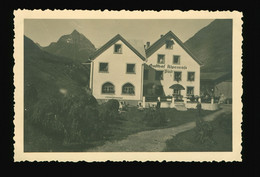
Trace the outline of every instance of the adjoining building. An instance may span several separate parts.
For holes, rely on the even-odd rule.
[[[182,99],[182,97],[200,95],[200,69],[201,63],[185,46],[182,42],[173,32],[170,31],[159,38],[154,44],[150,45],[150,41],[145,44],[141,41],[136,40],[132,41],[128,41],[118,34],[99,49],[94,54],[91,58],[91,67],[90,86],[92,93],[98,101],[105,101],[109,99],[116,99],[125,101],[130,104],[137,105],[137,103],[143,100],[143,96],[147,97],[151,96],[155,97],[162,96],[173,96],[177,101]]]
[[[183,96],[185,97],[193,95],[200,95],[200,67],[202,64],[185,46],[181,41],[174,33],[170,31],[159,39],[153,44],[151,46],[147,42],[146,51],[146,63],[144,73],[144,96],[154,95],[161,96],[175,96],[176,98],[180,98],[177,96]]]
[[[144,62],[146,58],[145,53],[144,44],[140,41],[129,41],[125,40],[122,36],[118,34],[99,49],[95,52],[91,59],[90,89],[97,100],[101,102],[110,99],[115,99],[127,101],[130,104],[137,104],[138,101],[142,100],[143,94],[143,72]]]
[[[201,73],[201,93],[200,93],[202,97],[206,97],[206,96],[218,98],[215,100],[224,99],[225,99],[225,102],[228,103],[232,103],[232,73],[230,72],[215,72],[213,73]]]

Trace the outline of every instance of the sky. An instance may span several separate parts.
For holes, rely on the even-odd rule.
[[[100,47],[116,35],[119,34],[123,36],[127,40],[134,39],[141,40],[145,43],[148,41],[152,43],[159,39],[161,34],[165,34],[170,30],[178,36],[182,42],[184,42],[194,35],[198,31],[213,21],[212,19],[85,19],[87,20],[81,19],[24,19],[24,34],[35,42],[39,43],[42,46],[48,46],[51,42],[55,42],[63,35],[70,34],[75,29],[79,32],[83,34],[94,44],[96,48]]]

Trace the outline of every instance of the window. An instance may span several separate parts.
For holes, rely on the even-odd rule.
[[[188,72],[188,76],[187,80],[190,81],[194,81],[195,79],[195,72]]]
[[[127,64],[127,69],[126,73],[135,73],[135,64]]]
[[[108,72],[108,63],[99,63],[99,72]]]
[[[106,93],[104,94],[111,93],[109,94],[114,93],[115,93],[115,89],[113,84],[109,82],[107,82],[103,84],[102,87],[102,93]]]
[[[122,45],[120,44],[115,44],[114,47],[114,53],[118,53],[121,54],[122,52]]]
[[[173,94],[176,95],[180,95],[180,90],[178,89],[173,89]]]
[[[148,80],[149,72],[148,68],[147,70],[146,68],[144,71],[144,80]]]
[[[187,95],[192,96],[190,95],[194,95],[194,87],[187,87]]]
[[[174,81],[177,81],[178,82],[182,80],[182,72],[174,72]]]
[[[166,49],[173,49],[173,44],[174,44],[173,40],[167,40],[166,43]]]
[[[180,64],[180,56],[178,55],[174,55],[173,58],[173,64]]]
[[[163,71],[156,71],[155,76],[155,80],[163,80]]]
[[[128,83],[127,83],[123,85],[122,90],[122,94],[126,94],[133,95],[135,94],[135,88],[132,84]]]
[[[159,54],[157,59],[157,63],[160,64],[164,64],[165,62],[165,55]]]

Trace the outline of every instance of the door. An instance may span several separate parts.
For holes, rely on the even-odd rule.
[[[182,99],[181,90],[179,89],[173,89],[173,94],[175,101],[178,101],[176,102],[181,101],[182,101]]]
[[[173,94],[174,96],[177,95],[175,96],[180,95],[180,90],[178,89],[173,89]]]

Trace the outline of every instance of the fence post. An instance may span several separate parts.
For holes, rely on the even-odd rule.
[[[145,96],[143,96],[143,108],[145,108]]]
[[[175,107],[174,98],[173,96],[172,99],[170,107],[172,108]]]
[[[214,98],[211,98],[211,104],[214,104]]]
[[[183,97],[184,102],[186,105],[187,101],[187,97]]]

